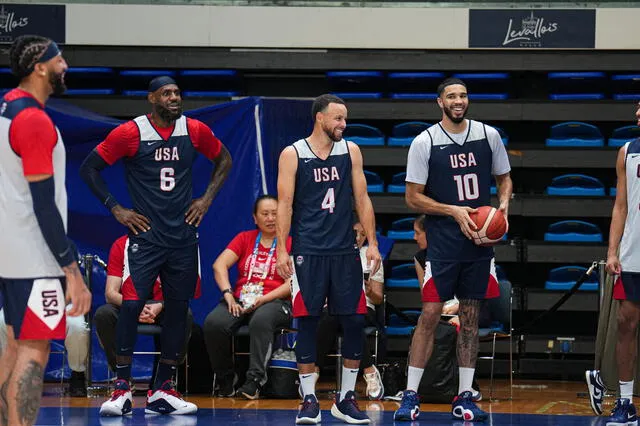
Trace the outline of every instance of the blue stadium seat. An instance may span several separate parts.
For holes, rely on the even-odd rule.
[[[491,178],[490,185],[491,183],[490,190],[490,194],[493,195],[497,195],[497,188],[494,175],[493,177],[492,175]]]
[[[551,127],[550,132],[550,137],[546,139],[546,147],[600,147],[604,146],[604,138],[599,129],[595,126],[587,123],[572,121],[557,124]]]
[[[377,128],[369,125],[353,123],[349,123],[344,132],[343,137],[361,146],[383,146],[385,143],[385,135]]]
[[[106,96],[115,94],[115,74],[112,68],[104,67],[69,67],[65,76],[65,82],[70,88],[64,93],[72,96]]]
[[[414,138],[431,126],[430,124],[418,121],[407,122],[398,124],[393,127],[391,136],[388,139],[387,144],[390,146],[410,146]]]
[[[617,188],[615,187],[611,187],[609,190],[609,194],[610,196],[614,196],[614,198],[617,194]]]
[[[367,191],[370,193],[380,193],[384,192],[384,183],[381,177],[377,173],[366,170],[364,170],[365,177],[367,182]]]
[[[411,334],[415,326],[411,323],[402,318],[396,314],[390,314],[388,322],[385,328],[387,335],[396,336],[407,336]],[[403,310],[402,313],[411,319],[417,322],[418,319],[422,311],[416,310]]]
[[[581,174],[567,174],[553,178],[550,186],[548,186],[546,191],[548,195],[569,196],[605,196],[605,188],[601,181],[593,177]]]
[[[415,218],[413,217],[396,220],[392,222],[391,228],[387,233],[387,237],[396,240],[409,240],[413,239],[413,225]]]
[[[503,145],[507,146],[509,141],[509,137],[507,133],[501,128],[500,127],[492,126],[493,127],[497,130],[502,140],[503,144]]]
[[[138,69],[136,70],[123,70],[119,72],[120,80],[120,84],[122,88],[122,94],[125,96],[147,96],[149,82],[154,78],[160,76],[165,76],[176,77],[176,71],[172,70],[158,70]]]
[[[625,143],[640,137],[640,127],[636,125],[631,125],[627,126],[620,127],[614,130],[611,136],[608,140],[608,145],[614,147],[622,147]]]
[[[387,237],[381,235],[377,235],[378,243],[378,249],[383,261],[387,260],[393,248],[395,241]]]
[[[564,267],[553,268],[549,273],[547,281],[545,283],[545,289],[550,290],[555,290],[566,291],[570,289],[582,275],[586,272],[587,268],[580,266],[562,266]],[[598,274],[592,274],[579,288],[580,291],[597,291],[599,286],[598,279]]]
[[[414,263],[407,263],[392,267],[390,277],[386,279],[385,284],[386,288],[419,288],[419,285]]]
[[[406,183],[405,185],[406,172],[401,172],[393,175],[391,182],[387,187],[387,192],[392,193],[405,193]]]
[[[549,93],[549,98],[553,100],[596,100],[603,99],[607,83],[606,74],[603,72],[552,72],[548,74]]]
[[[595,225],[591,223],[577,220],[565,220],[550,224],[544,236],[544,241],[559,242],[585,242],[600,243],[604,240],[602,234],[599,228]]]
[[[240,76],[236,70],[224,69],[199,69],[197,70],[183,70],[179,72],[179,83],[185,97],[217,97],[228,98],[240,95],[241,85]]]
[[[382,97],[382,93],[380,89],[384,86],[384,77],[382,72],[378,71],[328,71],[326,77],[330,88],[330,92],[344,99],[377,99]]]
[[[451,76],[463,80],[467,86],[470,100],[504,100],[509,98],[510,75],[507,73],[458,73]]]
[[[437,85],[444,79],[445,74],[441,72],[393,72],[388,74],[387,79],[389,94],[392,99],[433,99],[437,98]]]
[[[636,100],[640,100],[640,74],[624,74],[620,75],[611,75],[611,91],[613,94],[613,99],[623,101]]]

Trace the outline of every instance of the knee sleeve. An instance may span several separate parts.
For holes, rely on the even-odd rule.
[[[116,352],[118,356],[124,356],[131,357],[133,353],[134,347],[137,337],[137,329],[138,317],[144,306],[145,301],[123,300],[119,313],[116,328]]]
[[[356,360],[360,360],[362,357],[364,342],[364,337],[363,332],[365,324],[365,319],[364,315],[341,315],[339,316],[343,331],[342,355],[345,359]]]
[[[316,362],[316,341],[318,324],[320,318],[317,316],[310,316],[298,318],[298,330],[295,349],[296,353],[296,359],[298,363],[307,364],[311,364]]]
[[[177,361],[183,350],[184,345],[186,341],[188,332],[186,328],[187,322],[188,304],[190,303],[186,300],[165,300],[163,327],[161,338],[161,359],[166,360]]]

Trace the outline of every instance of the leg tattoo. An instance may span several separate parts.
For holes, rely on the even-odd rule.
[[[16,396],[17,410],[20,421],[25,424],[34,424],[36,419],[41,399],[43,384],[43,367],[32,359],[28,364],[21,377],[18,379],[17,386],[18,387]]]
[[[11,380],[11,372],[5,382],[0,385],[0,426],[8,426],[9,408],[7,397],[7,392],[9,383]]]
[[[457,351],[458,362],[460,367],[471,368],[475,368],[479,345],[478,336],[478,326],[479,316],[482,300],[465,299],[460,301],[459,315],[460,319],[460,331],[458,336]]]

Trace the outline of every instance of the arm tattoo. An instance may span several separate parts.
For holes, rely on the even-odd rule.
[[[41,398],[43,385],[43,377],[44,371],[42,366],[31,359],[23,372],[21,377],[18,379],[16,400],[17,406],[17,411],[21,422],[25,424],[34,424],[37,416]]]
[[[7,397],[7,392],[9,383],[11,379],[11,372],[5,382],[0,385],[0,426],[8,426],[9,408]]]
[[[458,336],[457,349],[457,355],[459,366],[467,368],[475,368],[479,345],[478,336],[478,325],[480,309],[483,301],[470,299],[460,300],[459,316],[460,318],[460,331]]]
[[[203,197],[211,201],[213,201],[229,174],[232,164],[232,159],[227,149],[223,146],[219,155],[213,162],[215,166],[215,170],[213,172],[209,183],[205,191]]]

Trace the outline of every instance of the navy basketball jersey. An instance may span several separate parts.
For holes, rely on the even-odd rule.
[[[425,187],[425,194],[439,203],[477,208],[491,203],[490,187],[492,174],[493,152],[488,140],[485,127],[482,123],[469,120],[466,134],[452,136],[465,139],[456,142],[442,127],[439,123],[426,130],[427,136],[431,145],[428,163],[428,177]],[[443,261],[469,261],[493,258],[493,249],[489,247],[480,247],[465,237],[456,221],[449,216],[426,215],[425,228],[429,244],[427,250],[427,259]]]
[[[147,116],[141,116],[134,119],[140,133],[140,143],[136,154],[132,157],[125,157],[124,161],[128,188],[135,210],[149,218],[151,222],[151,231],[139,234],[139,238],[164,247],[178,247],[190,245],[197,242],[196,227],[185,223],[185,215],[192,201],[192,165],[198,155],[188,133],[186,117],[182,116],[177,120],[172,134],[166,141],[161,137],[150,122]]]
[[[351,172],[352,166],[347,143],[344,139],[334,143],[328,158],[324,160],[317,157],[305,139],[301,139],[293,144],[298,156],[291,234],[292,240],[292,254],[336,255],[354,253],[355,235],[353,231],[352,194]]]

